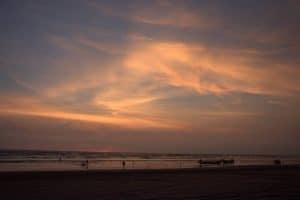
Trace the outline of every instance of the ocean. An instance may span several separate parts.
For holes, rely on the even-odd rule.
[[[201,167],[224,167],[224,165],[233,165],[237,166],[248,165],[273,165],[275,160],[280,160],[282,165],[287,165],[300,164],[300,156],[261,155],[255,155],[203,154],[176,154],[154,153],[138,153],[116,152],[90,152],[68,151],[47,151],[25,150],[0,150],[0,171],[58,171],[81,170],[100,170],[123,169],[164,169],[187,168],[196,168],[200,167],[199,160],[234,160],[235,163],[218,165],[201,165]]]

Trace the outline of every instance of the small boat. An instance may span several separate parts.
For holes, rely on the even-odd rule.
[[[229,164],[234,164],[235,160],[234,162],[234,159],[221,159],[219,160],[199,160],[198,162],[201,166],[201,164],[214,165]]]

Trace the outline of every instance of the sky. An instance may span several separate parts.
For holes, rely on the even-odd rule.
[[[300,24],[300,2],[296,0],[238,0],[217,1],[187,0],[98,0],[26,0],[1,0],[0,8],[0,149],[25,149],[103,151],[190,153],[280,154],[300,154]]]

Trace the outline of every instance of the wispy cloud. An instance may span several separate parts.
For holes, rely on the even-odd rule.
[[[175,127],[188,126],[184,119],[179,117],[180,113],[175,110],[168,114],[156,105],[159,100],[173,98],[177,96],[197,93],[203,95],[225,95],[235,93],[247,93],[255,95],[285,96],[296,94],[299,90],[299,78],[300,72],[295,66],[283,63],[276,63],[264,58],[264,53],[257,50],[222,48],[215,48],[199,43],[194,44],[174,41],[165,41],[136,34],[129,34],[125,43],[120,43],[118,49],[113,43],[106,46],[100,41],[88,39],[81,36],[67,39],[60,37],[51,37],[49,41],[65,53],[61,57],[52,62],[54,68],[60,69],[55,73],[66,73],[65,77],[49,83],[45,82],[41,85],[34,86],[23,80],[17,80],[18,83],[38,91],[39,97],[39,109],[28,110],[23,107],[18,110],[13,107],[2,110],[10,113],[53,117],[74,119],[132,126],[155,126],[160,127],[169,126],[173,123]],[[258,114],[238,111],[216,111],[212,110],[203,112],[199,116],[254,116]],[[113,56],[106,61],[98,56],[109,53]],[[63,105],[63,101],[70,104],[70,106]],[[92,115],[89,110],[96,110]],[[86,105],[86,111],[81,109]],[[110,112],[101,112],[105,110]],[[194,111],[190,110],[190,114]]]
[[[163,83],[194,90],[200,93],[211,93],[222,94],[234,92],[240,92],[256,94],[271,95],[287,95],[299,92],[299,81],[297,77],[300,75],[300,70],[295,66],[283,63],[278,63],[265,59],[263,54],[241,49],[218,49],[212,48],[199,44],[196,45],[179,42],[168,42],[147,40],[143,41],[133,42],[132,48],[125,61],[125,65],[130,69],[138,71],[145,76],[153,76],[155,81],[161,81]]]
[[[172,129],[176,128],[177,129],[181,127],[181,125],[172,123],[167,121],[158,121],[154,119],[148,119],[140,117],[116,115],[110,115],[88,114],[82,113],[66,112],[63,107],[59,109],[52,105],[44,104],[43,99],[39,99],[27,97],[20,97],[6,96],[2,98],[7,100],[2,102],[0,109],[0,113],[5,114],[9,114],[35,116],[51,118],[65,119],[70,120],[78,120],[82,121],[114,125],[136,129],[143,128],[153,128]]]
[[[210,29],[216,26],[221,20],[213,17],[207,13],[208,10],[212,11],[210,7],[201,8],[207,12],[202,12],[198,9],[194,9],[179,1],[175,2],[169,1],[153,1],[147,6],[142,4],[137,1],[131,4],[125,8],[123,7],[118,9],[109,4],[106,4],[94,1],[90,1],[89,3],[91,7],[97,8],[100,11],[106,15],[111,16],[123,18],[137,23],[142,23],[152,25],[167,26],[171,26],[181,28],[201,29],[203,30]]]

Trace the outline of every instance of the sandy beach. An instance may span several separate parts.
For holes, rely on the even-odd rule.
[[[22,199],[53,199],[57,200],[64,199],[168,199],[300,199],[300,166],[248,166],[246,167],[210,168],[188,169],[164,170],[113,170],[91,171],[39,172],[6,172],[0,173],[0,187],[1,199],[5,200]]]

